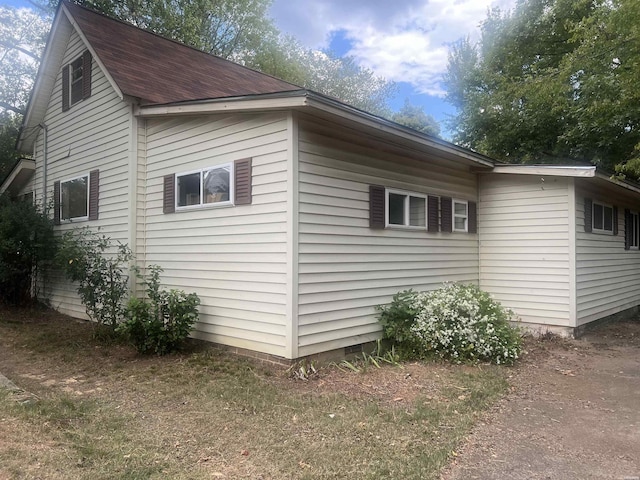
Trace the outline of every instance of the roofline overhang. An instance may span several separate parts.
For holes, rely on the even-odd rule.
[[[16,164],[9,174],[5,179],[0,186],[0,195],[7,191],[11,185],[22,171],[25,170],[31,171],[31,173],[35,172],[35,161],[30,159],[22,158]]]
[[[234,97],[188,102],[158,105],[137,106],[134,111],[135,115],[146,117],[156,117],[166,115],[189,115],[230,112],[266,111],[310,108],[333,114],[343,118],[351,120],[388,134],[392,134],[453,155],[464,158],[481,166],[490,169],[494,167],[494,162],[489,158],[432,136],[421,133],[391,121],[352,107],[332,98],[307,90],[290,91],[268,94]]]
[[[613,176],[600,172],[595,172],[595,178],[601,179],[620,187],[626,189],[635,193],[640,194],[640,185],[637,185],[630,182],[618,179]]]
[[[596,166],[574,166],[552,165],[495,165],[492,170],[486,173],[497,174],[509,174],[526,175],[549,176],[576,177],[594,177],[596,173]]]
[[[35,97],[40,93],[45,86],[45,82],[50,81],[52,88],[59,69],[57,69],[47,77],[48,72],[53,68],[52,63],[54,61],[51,54],[56,35],[61,27],[60,26],[63,17],[67,19],[72,29],[79,35],[86,47],[91,53],[93,59],[97,64],[120,99],[124,99],[124,95],[96,53],[63,1],[61,1],[53,21],[34,83],[24,116],[20,133],[16,143],[16,150],[25,153],[31,153],[29,149],[24,149],[24,144],[27,138],[32,133],[29,128],[34,128],[39,125],[44,121],[44,115],[40,118],[33,118],[35,106],[34,101]]]

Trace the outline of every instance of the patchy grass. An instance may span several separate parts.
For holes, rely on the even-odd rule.
[[[383,478],[436,479],[476,420],[507,388],[508,368],[491,366],[449,366],[441,363],[370,366],[357,372],[325,366],[307,381],[289,379],[283,369],[275,369],[230,356],[214,348],[193,344],[188,352],[161,358],[141,358],[129,347],[112,342],[107,345],[94,339],[93,326],[46,310],[20,311],[0,310],[0,371],[40,399],[32,404],[21,405],[0,389],[0,478],[92,479],[97,478],[141,479],[249,478],[254,479]]]

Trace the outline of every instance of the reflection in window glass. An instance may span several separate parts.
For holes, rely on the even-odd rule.
[[[388,198],[388,206],[389,216],[388,223],[394,225],[405,225],[405,201],[406,195],[402,195],[393,193],[389,193]]]
[[[88,217],[88,176],[78,178],[60,183],[60,209],[61,207],[60,218],[63,220],[67,220],[84,217]]]
[[[594,203],[593,206],[593,229],[602,230],[603,228],[603,211],[604,207],[600,204]]]
[[[230,167],[226,166],[225,167],[212,169],[204,172],[204,179],[203,183],[204,189],[204,199],[203,203],[213,203],[230,201]]]

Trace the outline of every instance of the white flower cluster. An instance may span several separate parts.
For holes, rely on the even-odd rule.
[[[443,289],[415,294],[411,307],[417,313],[411,329],[426,349],[455,362],[485,360],[501,364],[505,363],[510,364],[517,358],[521,349],[521,337],[518,331],[508,324],[514,317],[514,313],[505,308],[476,286],[454,283],[445,283]]]

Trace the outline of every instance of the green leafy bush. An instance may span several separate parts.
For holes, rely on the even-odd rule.
[[[391,321],[396,325],[392,327],[385,326],[384,331],[385,335],[402,346],[408,345],[411,349],[409,353],[416,357],[435,355],[457,363],[465,361],[490,361],[500,364],[511,364],[518,358],[522,348],[522,337],[518,329],[513,328],[509,322],[514,319],[514,314],[476,286],[454,283],[447,283],[440,289],[429,292],[401,292],[401,297],[396,302],[396,296],[390,307],[381,307],[383,323]],[[388,315],[389,311],[397,312],[392,316]],[[412,322],[406,319],[413,314]],[[406,346],[403,353],[407,352]]]
[[[0,302],[6,302],[12,304],[23,304],[28,302],[39,293],[37,288],[32,288],[34,279],[45,272],[52,261],[55,253],[55,242],[52,223],[43,210],[30,202],[12,200],[5,194],[0,196]]]
[[[77,291],[89,317],[100,325],[105,325],[114,329],[124,316],[126,304],[125,300],[128,296],[129,263],[133,256],[128,246],[119,242],[115,244],[105,235],[94,232],[86,227],[66,232],[62,237],[56,257],[57,263],[69,280],[77,283]]]
[[[394,295],[391,303],[387,305],[380,305],[375,308],[379,311],[378,317],[383,327],[383,335],[385,339],[390,339],[393,343],[400,357],[409,359],[414,358],[420,358],[422,348],[411,328],[414,322],[416,313],[413,307],[413,303],[418,293],[412,290],[405,290]]]
[[[181,290],[160,290],[160,274],[162,270],[158,265],[151,265],[148,278],[138,275],[145,282],[148,299],[131,298],[126,309],[126,320],[119,325],[117,331],[127,336],[139,352],[145,354],[154,353],[158,355],[164,355],[176,349],[188,336],[198,318],[197,308],[200,303],[199,297],[194,293],[187,294]]]

